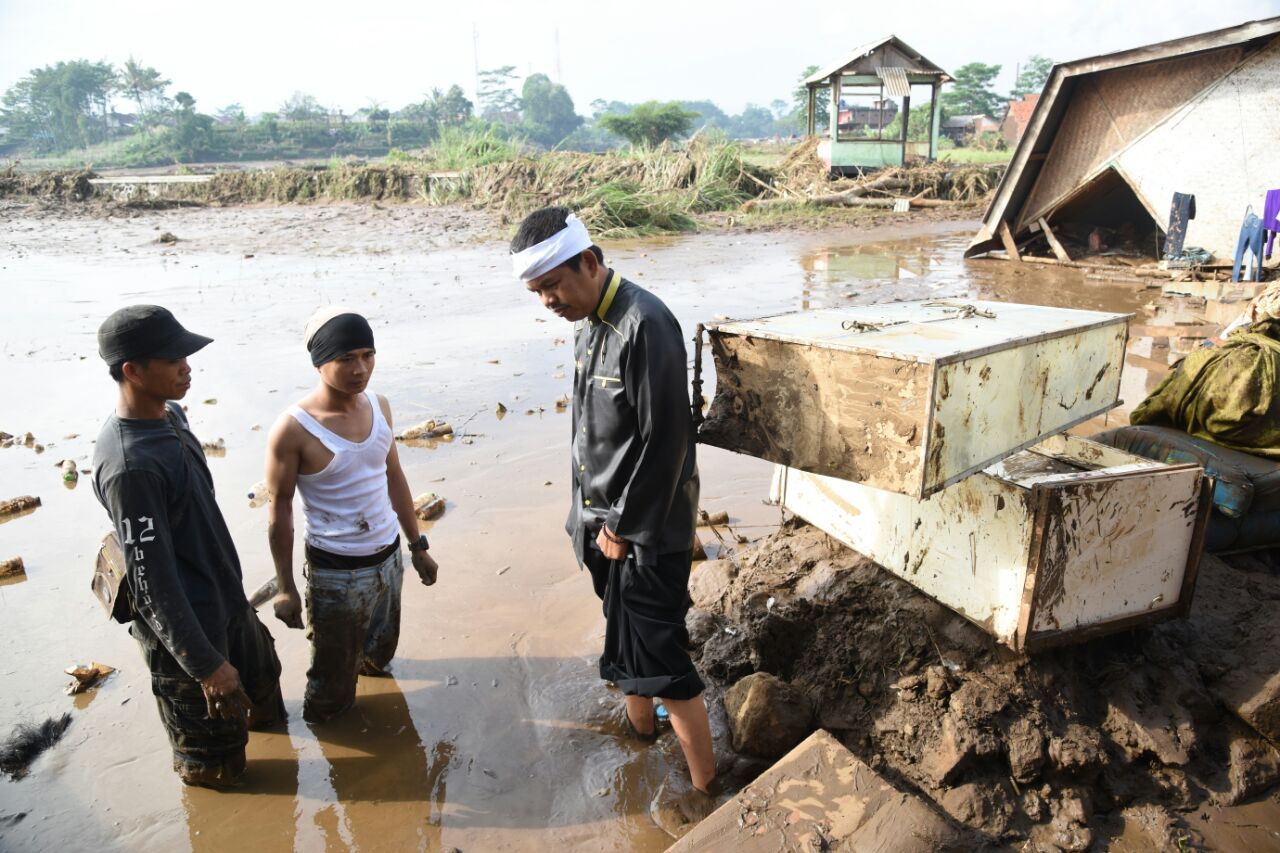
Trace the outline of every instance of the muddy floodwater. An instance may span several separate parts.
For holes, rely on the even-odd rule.
[[[0,737],[19,723],[72,713],[68,732],[20,781],[0,780],[0,849],[198,850],[663,850],[669,841],[646,816],[651,793],[668,772],[684,772],[673,735],[646,751],[620,735],[617,696],[599,681],[594,668],[604,624],[588,578],[575,565],[563,527],[568,496],[568,415],[554,404],[571,390],[571,326],[546,311],[511,278],[504,244],[477,236],[492,228],[468,212],[410,207],[313,207],[179,210],[111,219],[10,207],[0,211],[0,430],[20,436],[29,431],[45,449],[0,448],[0,498],[39,495],[42,508],[0,526],[0,559],[23,557],[26,581],[0,586]],[[313,730],[300,717],[308,641],[264,613],[282,659],[288,730],[251,736],[246,786],[234,794],[184,788],[173,773],[144,663],[123,626],[107,622],[88,589],[92,563],[108,523],[85,475],[70,489],[56,464],[67,458],[88,469],[98,428],[113,406],[115,388],[96,354],[95,328],[117,306],[141,302],[160,303],[216,342],[192,358],[194,384],[185,401],[196,435],[226,446],[210,463],[250,590],[271,576],[264,508],[251,508],[245,494],[261,477],[267,431],[278,414],[316,381],[300,338],[305,320],[320,303],[337,302],[369,315],[377,336],[378,362],[371,388],[390,397],[397,428],[431,418],[454,425],[453,441],[400,449],[412,490],[445,495],[448,511],[428,529],[441,580],[430,589],[406,579],[402,637],[391,679],[361,679],[357,707],[339,721]],[[1177,317],[1185,308],[1141,283],[1091,280],[1082,273],[960,259],[976,223],[912,224],[824,233],[713,234],[604,245],[610,265],[668,302],[690,336],[697,321],[923,297],[993,299]],[[753,539],[770,533],[780,517],[765,503],[771,465],[706,447],[700,453],[705,509],[728,511],[735,531]],[[65,667],[92,660],[118,668],[96,691],[64,696]],[[1157,377],[1129,365],[1121,391],[1128,408],[1137,404]],[[1129,347],[1138,356],[1163,358],[1150,339],[1134,338]],[[178,236],[174,245],[155,242],[161,230]]]

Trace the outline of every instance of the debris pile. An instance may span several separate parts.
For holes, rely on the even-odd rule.
[[[19,556],[7,559],[0,560],[0,579],[9,579],[25,577],[25,566],[22,558]]]
[[[64,690],[67,695],[73,695],[85,692],[93,688],[115,671],[114,667],[96,662],[86,665],[73,665],[66,668],[64,672],[73,677]]]
[[[5,520],[28,513],[41,506],[41,498],[34,496],[22,496],[8,500],[0,501],[0,520]]]
[[[7,741],[0,745],[0,773],[6,774],[15,781],[26,777],[30,766],[42,753],[56,744],[61,738],[70,724],[71,716],[68,712],[57,718],[50,718],[38,725],[25,723],[15,726],[13,733]]]
[[[1280,754],[1268,740],[1280,735],[1280,647],[1273,642],[1279,623],[1280,578],[1273,567],[1256,560],[1231,565],[1206,556],[1191,618],[1028,658],[998,647],[983,631],[813,527],[790,523],[774,537],[735,558],[696,566],[691,579],[691,634],[700,647],[700,670],[726,692],[726,704],[736,750],[774,756],[816,727],[830,731],[860,759],[904,790],[922,794],[992,843],[1033,842],[1046,848],[1087,849],[1092,842],[1118,834],[1126,820],[1173,833],[1152,843],[1194,836],[1183,815],[1209,805],[1230,805],[1257,795],[1280,781]],[[755,725],[767,718],[787,719],[788,737],[776,743],[778,727]],[[806,731],[794,726],[812,708]],[[779,708],[748,707],[773,701]]]
[[[405,428],[396,435],[396,439],[400,441],[408,441],[435,438],[441,438],[453,435],[453,427],[447,423],[428,420],[421,423]]]
[[[823,206],[844,206],[893,207],[895,202],[905,202],[908,207],[930,207],[954,204],[976,204],[982,202],[997,185],[1004,169],[1003,165],[955,165],[944,162],[923,162],[902,167],[885,169],[853,178],[831,176],[829,166],[816,154],[819,141],[815,136],[795,146],[773,173],[771,182],[759,198],[747,201],[743,207],[747,210],[779,204],[799,204]]]
[[[0,198],[16,196],[27,196],[51,200],[86,201],[93,195],[94,189],[89,180],[98,176],[90,170],[67,170],[32,172],[19,172],[14,163],[0,170]]]
[[[439,518],[444,512],[446,508],[446,500],[435,493],[426,493],[414,499],[414,508],[417,518],[422,521],[431,521]]]

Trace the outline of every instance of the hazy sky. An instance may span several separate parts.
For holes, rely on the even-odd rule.
[[[354,111],[376,100],[394,109],[418,100],[432,87],[459,83],[471,96],[475,83],[476,31],[480,68],[514,65],[521,76],[537,71],[560,77],[583,115],[592,100],[711,99],[730,112],[788,96],[800,71],[809,64],[831,65],[856,45],[892,32],[948,71],[970,60],[1003,64],[1000,89],[1011,87],[1014,65],[1033,52],[1066,61],[1280,14],[1280,0],[1141,0],[1044,3],[1031,1],[842,3],[799,0],[770,4],[652,0],[624,4],[567,0],[427,3],[398,0],[298,3],[269,0],[192,3],[125,0],[0,0],[0,91],[35,67],[78,58],[122,64],[130,54],[173,80],[169,93],[187,89],[205,112],[239,101],[250,114],[275,109],[296,90],[315,95],[323,105]]]

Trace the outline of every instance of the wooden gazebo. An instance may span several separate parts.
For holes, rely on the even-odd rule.
[[[891,36],[859,46],[841,62],[806,79],[808,94],[807,131],[810,136],[816,135],[817,100],[820,89],[830,88],[830,137],[820,145],[819,153],[835,172],[854,172],[872,168],[902,165],[910,159],[936,159],[940,120],[939,97],[942,85],[952,79],[948,74],[895,36]],[[927,140],[909,141],[911,96],[915,87],[928,87],[932,106]],[[868,105],[856,106],[845,102],[846,95],[872,99]],[[902,117],[895,134],[887,137],[883,131],[891,127],[894,114]]]

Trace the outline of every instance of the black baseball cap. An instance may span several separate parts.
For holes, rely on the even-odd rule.
[[[99,356],[109,365],[121,364],[126,360],[148,358],[174,359],[189,356],[211,343],[213,339],[187,331],[166,308],[153,305],[132,305],[115,311],[98,327]]]

